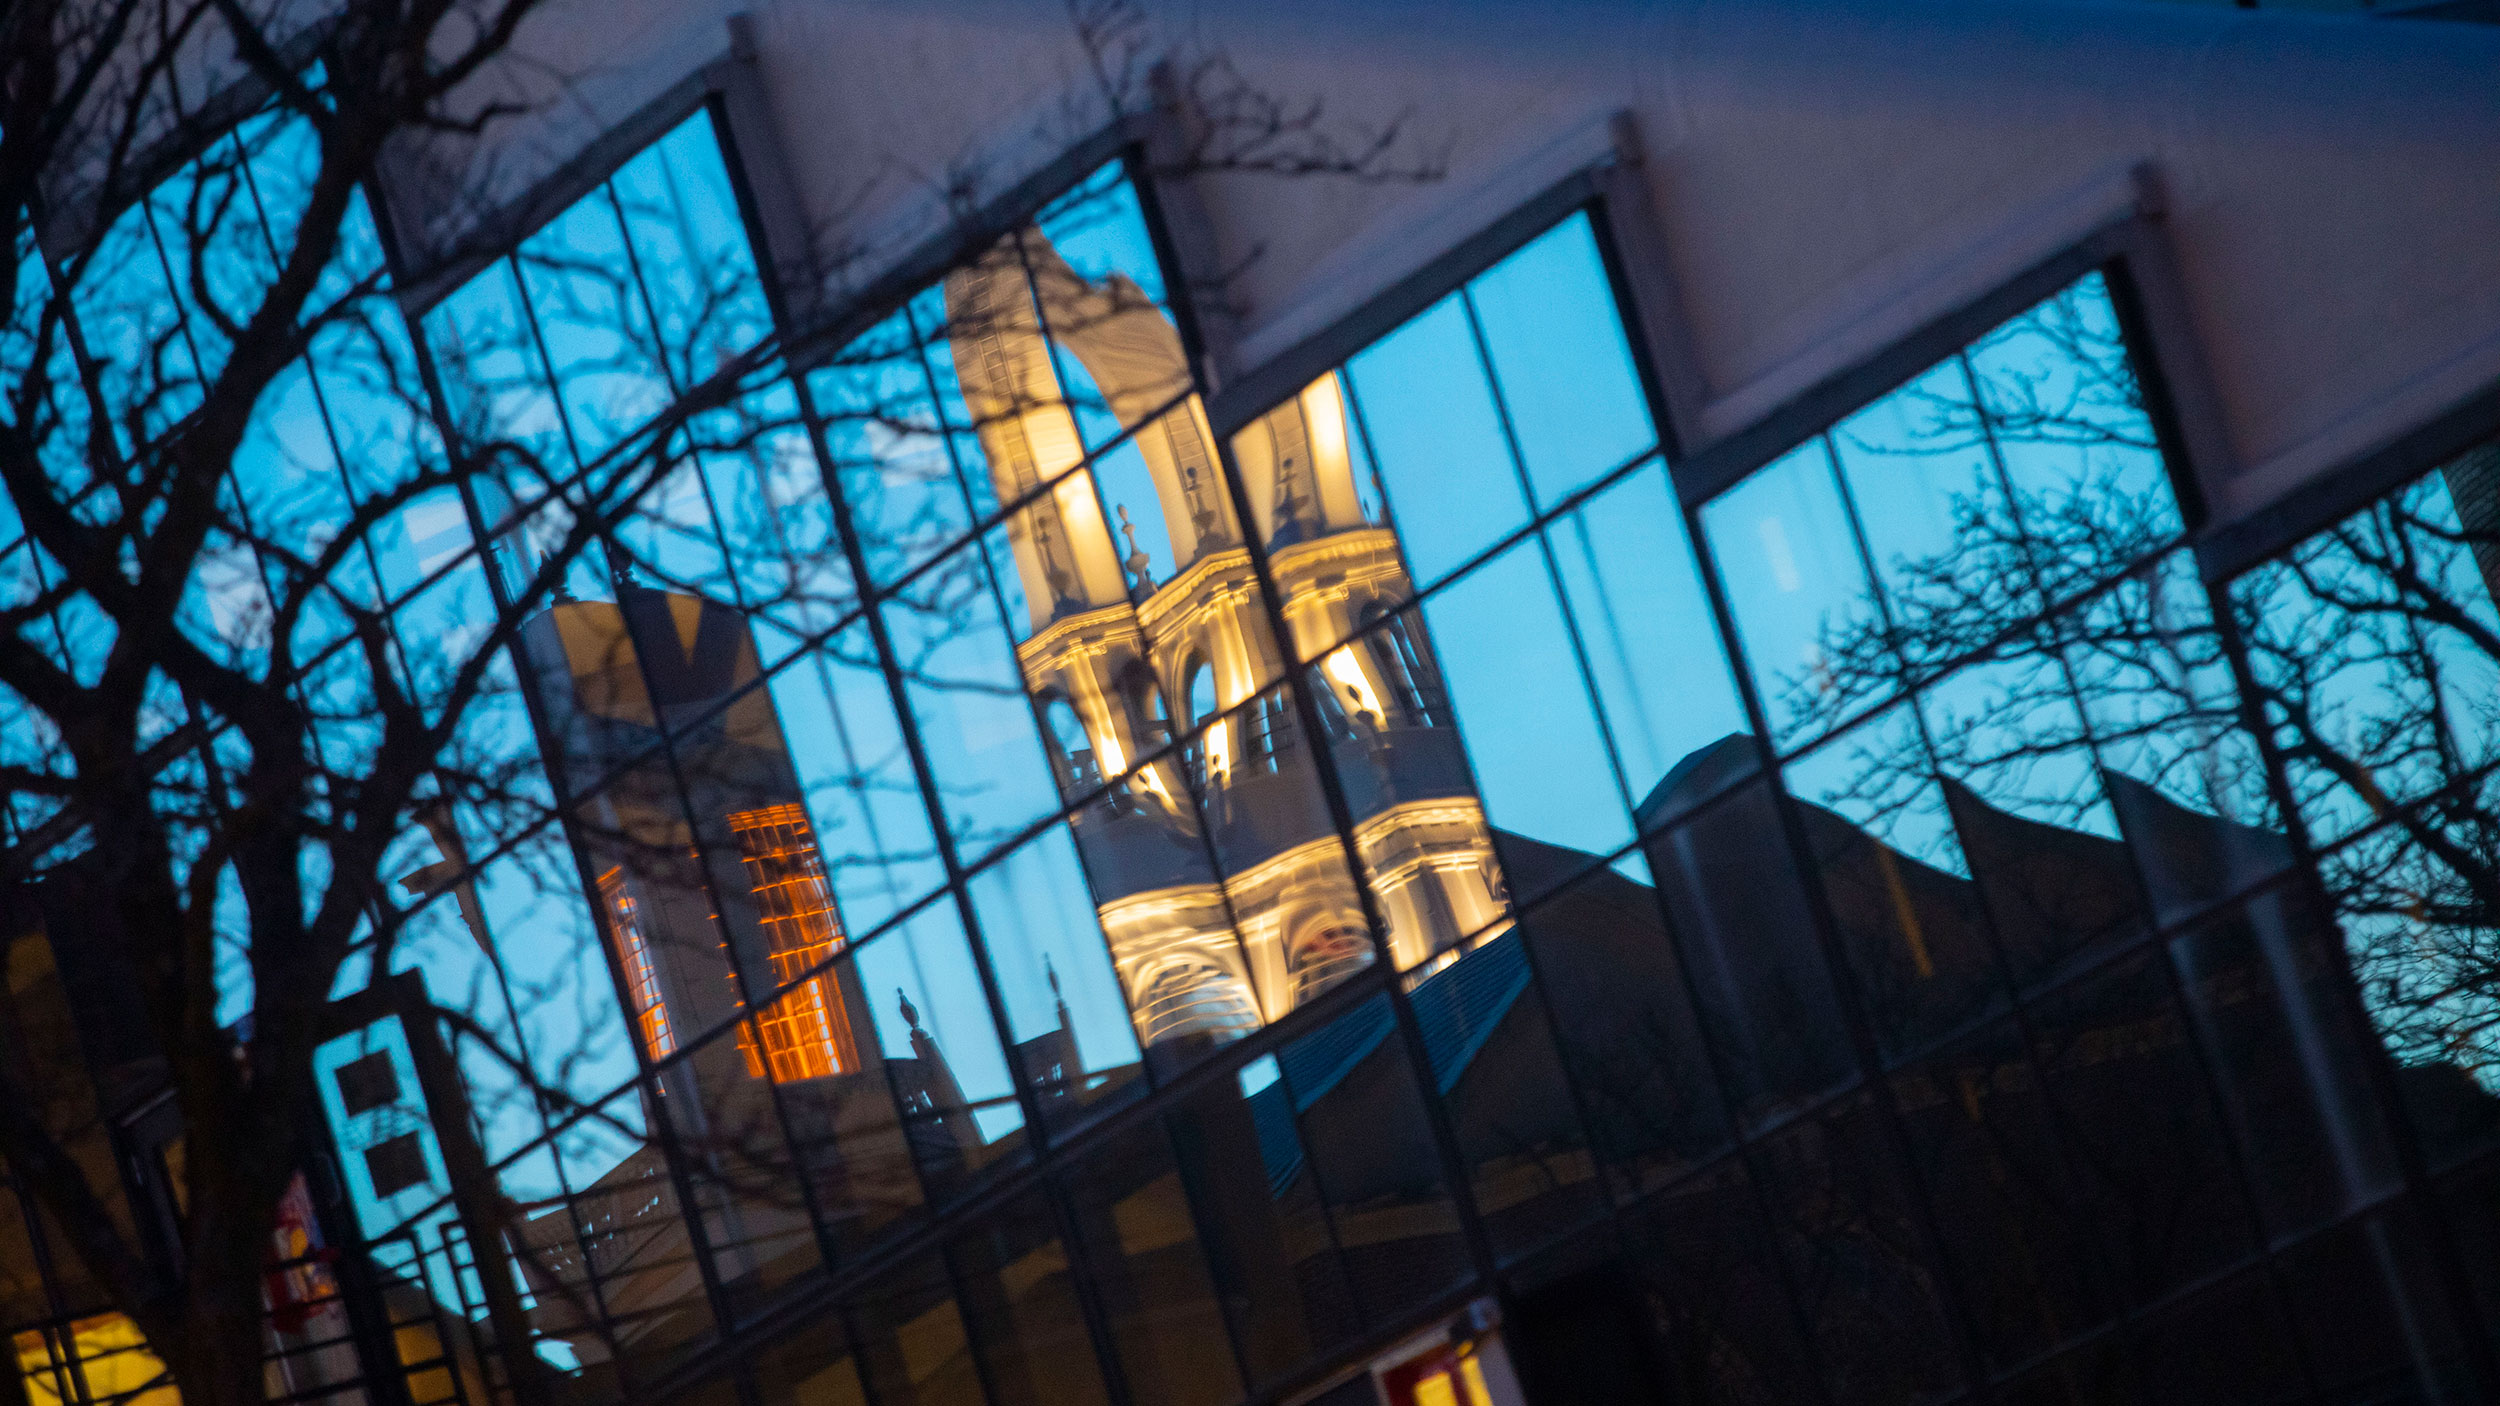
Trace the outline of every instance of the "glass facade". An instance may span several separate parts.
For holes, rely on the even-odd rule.
[[[2463,1399],[2500,1324],[2500,1042],[2491,975],[2500,668],[2500,450],[2474,451],[2228,582],[2201,573],[2114,269],[2087,274],[1702,501],[1663,447],[1596,205],[1571,214],[1219,439],[1146,186],[1114,160],[832,352],[785,361],[711,113],[698,112],[405,328],[381,302],[263,400],[236,489],[303,529],[446,461],[474,468],[400,502],[334,588],[388,612],[392,688],[434,699],[497,612],[536,601],[456,744],[479,782],[429,808],[387,878],[424,903],[365,994],[406,973],[470,1018],[451,1033],[382,1004],[323,1051],[318,1070],[347,1200],[427,1399],[520,1399],[1217,1406],[1293,1395],[1492,1294],[1533,1399],[1587,1397],[1613,1361],[1647,1361],[1654,1391],[1712,1400]],[[42,1221],[0,1188],[0,1304],[33,1400],[121,1400],[145,1347],[59,1264]],[[313,591],[293,635],[247,626],[236,592],[291,599],[299,566],[249,561],[199,603],[220,638],[298,652],[325,746],[354,757],[370,678]],[[142,201],[76,311],[89,344],[133,339],[206,368],[219,351],[165,278],[178,257]],[[255,182],[256,238],[279,237],[290,136],[264,123],[181,180]],[[1477,1346],[1456,1341],[1379,1391],[1491,1403]],[[1625,1331],[1595,1346],[1556,1326],[1602,1273]],[[72,601],[42,624],[65,660],[94,645]],[[7,579],[42,590],[46,560],[12,530]],[[339,277],[380,270],[363,224]]]

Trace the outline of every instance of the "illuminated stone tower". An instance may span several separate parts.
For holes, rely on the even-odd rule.
[[[1279,684],[1292,670],[1270,631],[1248,548],[1175,327],[1128,277],[1087,280],[1035,229],[946,280],[948,346],[1000,501],[1033,501],[1007,525],[1027,609],[1018,657],[1066,795],[1085,795],[1202,724],[1197,741],[1146,766],[1078,812],[1074,826],[1142,1043],[1168,1058],[1184,1045],[1222,1042],[1286,1011],[1371,960],[1372,948],[1316,778],[1314,751]],[[1400,617],[1364,641],[1323,655],[1325,740],[1346,778],[1364,862],[1386,907],[1400,965],[1416,964],[1500,919],[1498,868],[1419,625]],[[1308,657],[1391,614],[1411,593],[1392,530],[1368,517],[1356,485],[1342,400],[1332,375],[1254,427],[1242,465],[1253,522],[1286,594],[1295,654]],[[1137,504],[1108,498],[1090,469],[1052,348],[1079,365],[1147,465],[1154,500]],[[1156,581],[1134,517],[1159,518],[1173,566]]]
[[[617,602],[563,601],[530,622],[524,636],[566,758],[583,783],[621,765],[626,773],[577,816],[638,1037],[654,1060],[743,1009],[731,961],[753,989],[791,982],[838,952],[844,938],[769,693],[749,686],[761,677],[751,633],[735,609],[690,594],[626,586]],[[861,1071],[863,1057],[851,1023],[865,1001],[827,975],[804,981],[741,1025],[738,1042],[750,1075],[786,1083]],[[675,734],[678,773],[646,762],[664,728]]]

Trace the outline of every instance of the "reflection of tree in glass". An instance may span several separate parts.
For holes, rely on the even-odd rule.
[[[2181,525],[2134,378],[2107,306],[2071,290],[1978,342],[1963,358],[1970,395],[1920,393],[1913,441],[1890,452],[1985,448],[1991,471],[1951,501],[1951,547],[1883,564],[1890,589],[1869,623],[1825,632],[1821,677],[1795,680],[1774,703],[1826,729],[1844,722],[1842,703],[1919,688],[1926,735],[1902,729],[1881,745],[1852,744],[1852,774],[1836,792],[1887,831],[1935,769],[1971,785],[1988,804],[2083,829],[2106,794],[2125,807],[2123,775],[2190,811],[2280,832],[2208,593],[2177,544]],[[2370,1010],[2404,1062],[2455,1064],[2490,1083],[2500,1055],[2500,840],[2484,776],[2500,752],[2500,619],[2488,572],[2500,559],[2493,496],[2500,455],[2486,448],[2467,455],[2245,576],[2231,589],[2235,629],[2246,644],[2254,715],[2264,719],[2300,819],[2321,846],[2370,830],[2325,858],[2324,870]],[[2101,777],[2081,758],[2079,717],[2097,746]],[[2250,853],[2240,885],[2280,864]]]
[[[479,1133],[457,1220],[479,1252],[460,1286],[403,1260],[409,1292],[473,1292],[513,1389],[544,1399],[540,1372],[680,1349],[709,1314],[691,1266],[700,1239],[735,1292],[759,1291],[816,1262],[816,1214],[840,1237],[873,1231],[920,1196],[914,1171],[980,1143],[935,1046],[965,1068],[975,1040],[936,1006],[978,984],[928,994],[932,1029],[853,990],[852,964],[881,956],[816,902],[855,879],[828,823],[788,824],[785,846],[741,854],[728,816],[826,793],[920,805],[896,729],[838,763],[817,756],[833,722],[798,733],[763,674],[844,623],[870,574],[994,506],[946,475],[957,512],[839,527],[810,433],[834,420],[951,452],[929,377],[811,408],[783,356],[706,112],[691,117],[501,258],[543,209],[516,212],[459,174],[488,163],[462,144],[518,113],[459,109],[536,5],[356,6],[344,22],[296,31],[286,7],[38,3],[16,10],[0,63],[0,211],[13,261],[0,292],[0,883],[40,879],[44,912],[3,932],[13,1007],[35,949],[114,954],[134,1070],[192,1138],[133,1150],[169,1201],[161,1226],[134,1207],[78,1062],[0,1058],[0,1146],[9,1214],[41,1212],[58,1264],[121,1312],[195,1406],[236,1406],[264,1395],[263,1274],[275,1208],[319,1138],[333,995],[422,965],[413,1018],[441,1034],[469,1107],[438,1122]],[[1194,101],[1223,105],[1178,164],[1389,177],[1390,143],[1333,145],[1316,113],[1264,99],[1212,61],[1186,77]],[[1103,87],[1085,129],[1144,106],[1136,17],[1097,5],[1077,17]],[[664,1082],[726,1064],[751,1097],[679,1102],[665,1152],[649,1115]],[[783,934],[729,984],[720,929],[770,905]],[[969,617],[948,581],[898,605],[931,618],[908,672]],[[746,1074],[736,1027],[798,1011],[774,1062],[779,1081]],[[398,147],[411,152],[390,213],[395,273],[365,193]],[[671,998],[669,964],[693,946],[724,1012]],[[942,670],[931,686],[1023,696],[1018,679]],[[905,840],[876,859],[915,874],[939,869],[934,846]],[[856,638],[807,662],[824,671],[877,661]],[[673,640],[691,684],[669,697],[654,662]],[[976,251],[998,234],[970,223],[931,235]],[[678,1063],[640,1075],[636,1047]],[[897,1107],[936,1110],[892,1132]],[[432,305],[417,337],[401,312]]]
[[[2370,1008],[2401,1058],[2410,1063],[2454,1062],[2489,1085],[2500,1079],[2500,819],[2494,816],[2487,772],[2500,750],[2500,634],[2488,573],[2496,552],[2491,492],[2500,472],[2500,452],[2486,447],[2461,457],[2244,577],[2234,589],[2237,618],[2248,647],[2256,696],[2281,751],[2293,800],[2321,845],[2373,825],[2379,827],[2326,856],[2324,868]]]

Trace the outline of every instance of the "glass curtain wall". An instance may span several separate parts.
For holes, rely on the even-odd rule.
[[[349,772],[369,738],[373,660],[346,638],[344,603],[382,613],[383,669],[420,668],[408,647],[415,606],[450,558],[415,559],[391,549],[426,534],[424,513],[398,500],[413,474],[442,460],[371,217],[356,199],[313,299],[326,323],[256,405],[229,477],[234,529],[214,533],[178,610],[177,626],[210,652],[291,675],[311,722],[314,765]],[[317,143],[305,123],[265,111],[214,137],[68,253],[25,244],[15,251],[19,295],[8,337],[12,365],[46,367],[53,395],[22,428],[74,502],[162,453],[222,368],[227,350],[217,314],[248,306],[268,286],[318,167]],[[96,1009],[99,957],[81,940],[81,862],[74,857],[10,902],[4,945],[13,977],[0,1016],[0,1059],[39,1083],[48,1120],[74,1150],[134,1241],[179,1203],[182,1137],[137,1120],[129,1101],[147,1085],[145,1036],[127,1042],[128,1063],[77,1068],[80,1028],[127,1014]],[[0,1367],[36,1401],[172,1400],[157,1359],[0,1166],[0,1324],[13,1353]],[[301,1181],[287,1197],[272,1250],[271,1390],[312,1390],[356,1373],[323,1230]],[[93,679],[113,641],[110,624],[12,515],[0,512],[0,582],[20,634],[81,679]],[[160,784],[173,807],[212,778],[227,741],[218,720],[159,678],[146,703],[143,737],[161,744]],[[249,1014],[237,892],[221,890],[216,955],[224,1021]],[[40,769],[59,740],[0,689],[0,735],[10,760]],[[11,793],[0,828],[18,843],[55,818],[35,790]],[[326,574],[308,567],[359,510],[380,523]],[[91,408],[109,417],[92,442]]]
[[[389,609],[400,682],[422,696],[498,608],[545,597],[459,745],[481,776],[412,829],[396,881],[428,904],[389,964],[471,1019],[457,1035],[379,1020],[323,1053],[323,1085],[359,1227],[399,1294],[464,1349],[523,1349],[571,1400],[649,1399],[721,1364],[764,1401],[1204,1403],[1292,1388],[1348,1350],[1599,1241],[1638,1261],[1642,1314],[1703,1395],[1727,1399],[2440,1398],[2470,1382],[2499,1175],[2486,934],[2499,461],[2471,454],[2221,587],[2200,576],[2110,275],[2086,275],[1703,503],[1678,491],[1591,214],[1574,214],[1218,442],[1144,194],[1115,161],[833,352],[785,363],[711,115],[700,111],[404,328],[380,313],[315,353],[265,408],[237,492],[308,533],[432,462],[476,466],[457,488],[407,495],[343,589]],[[253,125],[114,228],[118,275],[82,286],[81,327],[208,368],[158,206],[224,180],[283,212],[289,134]],[[57,1382],[132,1347],[40,1273],[41,1224],[2,1204],[0,1282],[22,1359]],[[291,641],[344,763],[368,681],[320,666],[342,631]],[[286,587],[283,568],[246,560],[199,608]],[[474,1159],[505,1209],[482,1222],[458,1182]],[[67,608],[44,623],[66,659],[96,626]],[[47,564],[11,527],[8,570],[40,590]],[[174,374],[117,414],[178,416]],[[750,1348],[795,1303],[809,1326]]]

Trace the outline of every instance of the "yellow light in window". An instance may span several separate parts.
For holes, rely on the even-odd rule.
[[[1212,778],[1220,774],[1228,775],[1230,769],[1229,722],[1217,721],[1209,725],[1204,735],[1204,744],[1208,776]]]
[[[1358,710],[1370,712],[1377,721],[1386,722],[1387,715],[1371,682],[1363,673],[1359,662],[1350,646],[1341,646],[1326,657],[1326,669],[1329,675],[1354,695]]]
[[[1446,1371],[1418,1379],[1413,1386],[1413,1400],[1416,1406],[1459,1406],[1459,1400],[1451,1377]]]
[[[855,1071],[860,1061],[840,991],[828,973],[806,976],[846,945],[808,820],[802,807],[787,803],[732,813],[727,821],[740,847],[766,934],[774,982],[789,989],[740,1027],[738,1040],[751,1074],[785,1083]]]
[[[1343,402],[1335,373],[1331,372],[1312,382],[1300,395],[1313,464],[1324,471],[1345,463],[1348,453]]]

